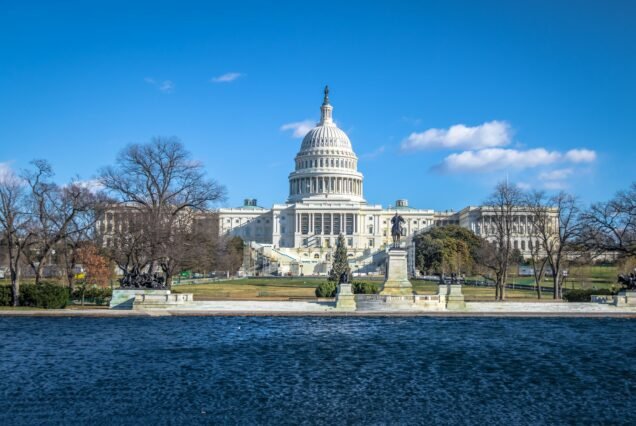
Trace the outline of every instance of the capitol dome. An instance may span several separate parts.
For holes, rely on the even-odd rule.
[[[304,136],[300,150],[295,158],[296,168],[289,176],[290,190],[289,202],[313,200],[323,200],[364,201],[362,189],[363,177],[357,170],[357,163],[358,159],[354,152],[349,138],[345,132],[338,128],[333,119],[332,114],[333,108],[329,102],[329,90],[326,86],[324,93],[324,99],[321,108],[321,118],[317,125]]]

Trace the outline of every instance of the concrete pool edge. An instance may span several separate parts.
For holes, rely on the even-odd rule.
[[[97,309],[74,310],[60,309],[56,310],[0,310],[0,318],[5,317],[63,317],[67,318],[76,317],[124,318],[131,317],[191,317],[195,316],[204,317],[295,317],[432,317],[459,317],[463,318],[472,317],[557,318],[636,318],[636,311],[596,312],[538,312],[488,311],[472,312],[468,311],[458,312],[441,311],[417,312],[393,311],[341,312],[333,311],[314,312],[290,311],[254,311],[188,310],[184,309],[174,310],[136,310],[132,311]]]

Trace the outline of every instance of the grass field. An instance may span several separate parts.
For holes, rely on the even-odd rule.
[[[201,284],[186,284],[173,287],[173,291],[183,293],[193,293],[196,300],[235,299],[283,300],[299,298],[315,298],[315,288],[326,278],[300,277],[292,278],[262,278],[240,279]],[[610,288],[616,285],[617,268],[612,266],[576,266],[569,268],[569,275],[566,281],[565,288],[581,288],[585,289],[598,288]],[[534,288],[534,281],[532,277],[519,277],[511,276],[509,282],[520,288],[507,289],[507,298],[514,300],[536,300],[536,294]],[[477,287],[465,285],[463,289],[466,299],[470,301],[494,299],[494,289],[490,287]],[[413,279],[413,286],[416,294],[437,294],[437,283]],[[550,278],[544,281],[543,286],[549,288],[552,284]],[[9,279],[1,279],[0,285],[10,285]],[[551,293],[545,293],[543,297],[546,301],[551,299]],[[32,283],[34,279],[24,279],[22,284]],[[359,281],[366,281],[363,279],[355,279]]]
[[[193,293],[196,300],[243,299],[275,300],[301,298],[315,298],[315,289],[325,278],[252,278],[218,282],[206,284],[182,285],[173,287],[173,292],[186,293]],[[494,300],[494,288],[464,286],[463,291],[467,300]],[[414,291],[418,294],[437,294],[437,284],[432,282],[415,280],[413,282]],[[526,299],[537,299],[533,290],[515,290],[507,290],[507,298],[517,300]]]

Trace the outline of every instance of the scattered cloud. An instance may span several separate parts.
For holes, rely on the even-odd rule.
[[[174,83],[172,81],[168,80],[158,81],[153,78],[147,77],[143,79],[146,83],[156,88],[163,93],[171,93],[174,91],[175,87]]]
[[[475,172],[487,172],[505,169],[520,170],[550,165],[557,163],[572,163],[593,162],[596,157],[595,151],[584,149],[577,149],[568,151],[564,154],[557,151],[549,151],[544,148],[538,148],[525,150],[494,148],[489,148],[475,151],[465,151],[448,155],[440,164],[433,168],[439,171],[452,173]],[[563,168],[541,173],[540,180],[553,180],[564,179],[575,172],[570,168]]]
[[[95,193],[104,189],[104,185],[97,179],[92,179],[88,180],[80,180],[73,182],[77,185],[83,188],[87,188],[90,192]]]
[[[376,158],[384,153],[387,147],[383,145],[372,151],[367,153],[363,154],[360,155],[360,159],[372,159]]]
[[[420,118],[405,116],[401,117],[401,119],[402,121],[407,123],[413,126],[417,126],[421,124],[422,123],[422,119]]]
[[[546,189],[551,190],[562,190],[566,189],[568,185],[565,181],[547,181],[543,183],[543,187]]]
[[[555,151],[548,151],[543,148],[524,150],[494,148],[490,148],[477,151],[467,151],[451,154],[445,158],[441,164],[434,168],[444,172],[454,173],[469,172],[484,172],[495,171],[505,169],[516,169],[518,170],[551,164],[560,160],[561,154]]]
[[[243,73],[235,72],[229,72],[212,78],[210,82],[217,83],[225,83],[232,82],[245,75]]]
[[[293,131],[292,136],[295,138],[301,138],[305,136],[309,131],[315,127],[315,121],[308,119],[298,122],[294,122],[285,124],[280,127],[280,131],[286,131],[291,130]]]
[[[15,174],[9,162],[3,162],[1,163],[0,164],[0,182],[4,182],[14,177],[16,175]]]
[[[526,182],[518,182],[516,184],[519,189],[526,191],[526,190],[530,190],[532,187],[532,185],[530,183]]]
[[[567,168],[563,169],[557,169],[549,171],[541,172],[538,177],[541,181],[549,181],[562,180],[566,179],[573,174],[574,170],[571,168]]]
[[[493,120],[474,127],[469,127],[463,124],[458,124],[445,129],[432,128],[420,133],[415,132],[410,134],[407,139],[402,142],[402,150],[406,151],[432,149],[465,149],[472,150],[504,146],[509,144],[512,137],[510,125],[504,121]]]
[[[573,149],[568,151],[565,155],[565,159],[570,162],[575,163],[590,163],[595,161],[597,156],[595,151],[587,149]]]

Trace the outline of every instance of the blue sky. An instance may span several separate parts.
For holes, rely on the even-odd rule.
[[[526,187],[570,190],[587,202],[606,199],[636,179],[636,3],[630,1],[426,2],[245,2],[20,2],[3,2],[0,27],[0,166],[21,169],[33,158],[46,158],[52,163],[61,182],[76,176],[91,180],[101,166],[112,164],[118,151],[128,143],[144,142],[155,136],[178,136],[192,153],[228,190],[227,206],[241,205],[243,197],[256,197],[264,207],[287,198],[287,177],[300,144],[293,125],[318,120],[323,86],[329,84],[336,123],[347,132],[360,159],[359,169],[365,176],[365,197],[370,203],[393,204],[396,198],[408,198],[412,206],[445,210],[482,202],[497,181],[508,178]]]

